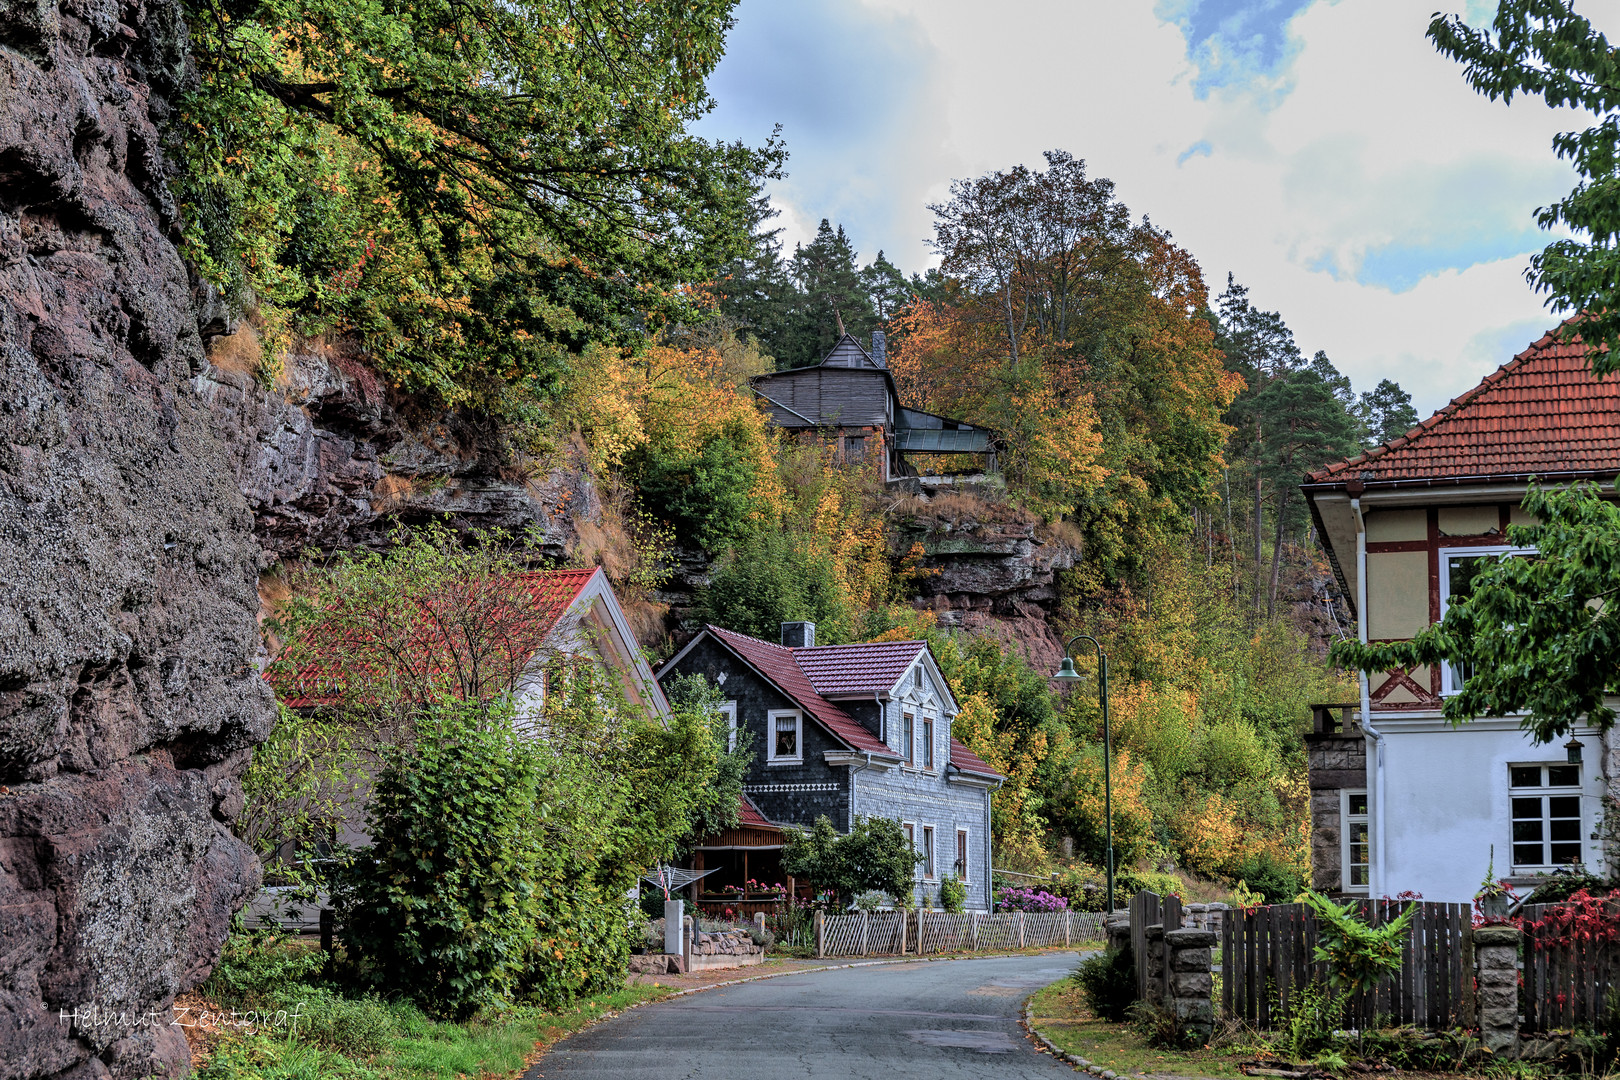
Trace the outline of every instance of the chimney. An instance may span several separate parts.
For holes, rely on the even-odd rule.
[[[886,368],[886,337],[882,331],[873,331],[871,353],[875,365],[880,368]]]
[[[815,623],[810,621],[781,622],[781,644],[790,648],[808,648],[815,646]]]

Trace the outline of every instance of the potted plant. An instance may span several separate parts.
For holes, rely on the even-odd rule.
[[[1518,898],[1508,881],[1496,879],[1494,872],[1494,846],[1493,844],[1486,876],[1474,898],[1475,906],[1480,918],[1487,922],[1501,922],[1507,920],[1512,907]]]

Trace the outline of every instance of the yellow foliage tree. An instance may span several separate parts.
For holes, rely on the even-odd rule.
[[[983,692],[972,693],[958,703],[960,710],[952,723],[952,735],[1007,779],[992,796],[992,832],[998,864],[1010,869],[1021,870],[1045,866],[1046,860],[1044,841],[1047,824],[1040,812],[1040,797],[1037,793],[1037,774],[1047,749],[1047,739],[1041,732],[1023,740],[1002,726],[996,708]]]

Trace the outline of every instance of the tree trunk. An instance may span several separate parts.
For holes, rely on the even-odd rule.
[[[1279,581],[1280,555],[1284,529],[1284,512],[1287,500],[1286,489],[1279,492],[1274,537],[1274,548],[1271,564],[1268,603],[1268,618],[1275,618]]]

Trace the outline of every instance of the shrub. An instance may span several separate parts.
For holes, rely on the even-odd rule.
[[[1115,870],[1115,906],[1124,906],[1126,901],[1137,893],[1144,890],[1156,893],[1162,897],[1173,894],[1182,895],[1185,887],[1182,879],[1177,875],[1155,871],[1124,870]]]
[[[1607,890],[1610,886],[1602,877],[1593,874],[1580,866],[1559,869],[1539,879],[1534,889],[1524,899],[1524,904],[1541,904],[1556,903],[1567,900],[1577,893],[1583,891],[1595,895]]]
[[[995,898],[997,909],[1004,911],[1049,912],[1064,911],[1068,909],[1068,901],[1043,889],[1021,888],[1008,887],[997,891]]]
[[[857,911],[870,912],[876,911],[890,902],[888,894],[880,890],[867,890],[857,895],[853,901],[853,906]]]
[[[535,906],[540,850],[535,816],[539,766],[531,745],[513,733],[508,710],[447,706],[427,709],[416,720],[410,746],[385,749],[369,807],[368,826],[374,845],[350,862],[333,897],[351,961],[362,980],[405,993],[427,1011],[462,1017],[508,1001],[522,971],[529,946],[557,926],[537,927]],[[562,932],[580,934],[589,928],[570,925]]]
[[[382,1052],[401,1032],[396,1010],[410,1006],[390,1005],[374,995],[348,998],[324,989],[299,988],[299,992],[285,994],[278,1004],[288,1009],[298,1005],[302,1018],[295,1034],[303,1040],[349,1056],[371,1056]]]
[[[939,888],[939,899],[942,910],[948,913],[960,913],[965,910],[966,900],[966,886],[953,874],[945,877],[941,880]]]
[[[851,833],[840,836],[825,815],[818,817],[811,830],[787,829],[782,856],[782,870],[789,875],[808,879],[832,891],[839,900],[877,889],[894,897],[901,907],[912,897],[915,866],[923,859],[906,837],[899,822],[885,818],[857,816]]]
[[[1104,871],[1085,864],[1067,867],[1052,884],[1050,891],[1068,900],[1070,910],[1083,911],[1102,911],[1106,904],[1106,877]],[[1123,895],[1118,878],[1116,878],[1116,891]]]
[[[627,464],[646,506],[713,553],[741,539],[752,525],[755,509],[753,496],[761,453],[756,430],[732,418],[695,453],[650,442],[633,454]]]
[[[1136,998],[1135,968],[1130,948],[1121,948],[1091,956],[1081,961],[1074,976],[1092,1013],[1102,1019],[1115,1023],[1123,1022],[1130,1007]]]
[[[249,930],[238,927],[228,936],[219,962],[201,989],[205,997],[226,1007],[239,1007],[251,1002],[282,994],[295,986],[301,986],[317,975],[325,964],[326,954],[277,932],[265,930]]]
[[[1305,890],[1305,881],[1299,873],[1287,867],[1267,853],[1261,853],[1250,857],[1238,866],[1237,876],[1250,890],[1264,897],[1266,904],[1289,903]]]

